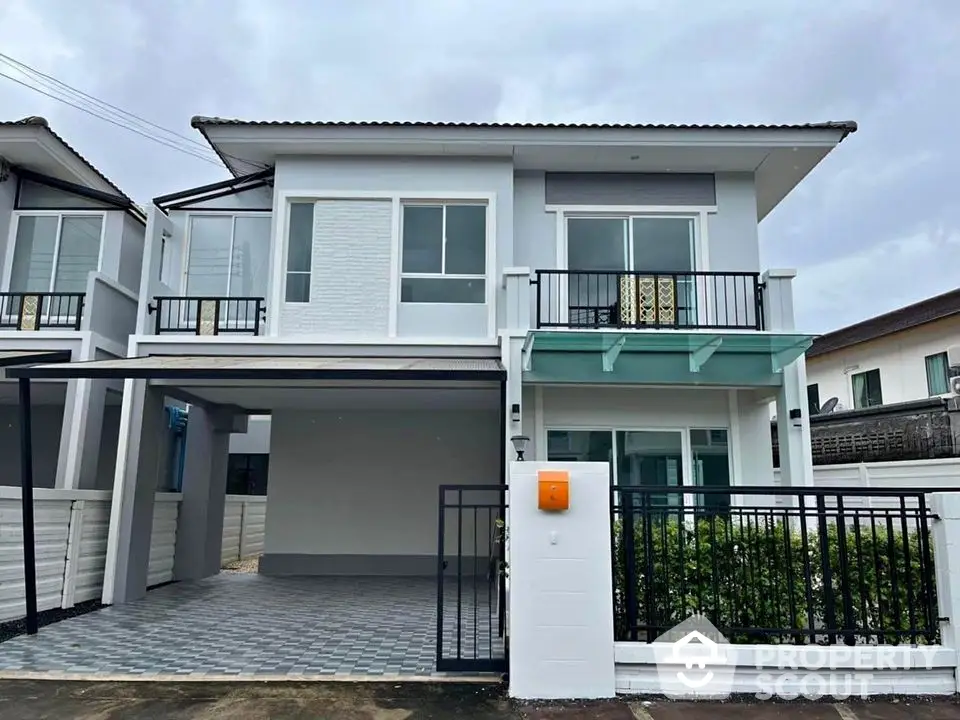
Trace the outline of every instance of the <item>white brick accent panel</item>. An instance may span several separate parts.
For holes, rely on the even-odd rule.
[[[389,326],[391,254],[392,248],[392,205],[390,201],[374,200],[320,200],[315,206],[310,302],[305,304],[284,304],[281,313],[280,329],[282,335],[313,334],[332,334],[387,335]]]

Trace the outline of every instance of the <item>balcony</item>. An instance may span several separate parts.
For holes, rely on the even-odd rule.
[[[148,307],[149,312],[155,315],[154,334],[192,334],[200,336],[214,336],[224,334],[236,334],[259,335],[266,315],[265,299],[261,297],[193,297],[157,296]]]
[[[85,302],[85,292],[31,292],[0,292],[0,329],[14,329],[20,331],[33,331],[53,329],[80,330]]]
[[[537,270],[531,282],[535,288],[536,328],[596,329],[763,330],[762,286],[759,273],[737,273],[702,271],[684,272]]]

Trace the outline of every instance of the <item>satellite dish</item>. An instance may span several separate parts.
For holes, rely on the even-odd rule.
[[[838,407],[839,403],[839,397],[832,397],[826,401],[820,409],[818,414],[827,414],[832,412]]]

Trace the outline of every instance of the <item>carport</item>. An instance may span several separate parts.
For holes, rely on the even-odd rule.
[[[445,484],[489,484],[492,491],[505,486],[506,437],[505,370],[494,358],[155,355],[134,358],[18,367],[9,372],[20,379],[25,448],[29,449],[29,390],[31,379],[124,379],[121,427],[102,602],[115,607],[60,623],[43,634],[55,636],[46,656],[62,672],[67,661],[62,650],[77,633],[116,637],[118,623],[123,632],[106,654],[146,633],[166,639],[155,646],[161,668],[192,667],[183,652],[195,659],[213,639],[204,613],[243,615],[249,625],[235,654],[257,646],[259,655],[238,669],[228,658],[210,658],[209,668],[201,661],[193,672],[234,671],[249,674],[259,668],[290,668],[293,655],[317,672],[329,672],[334,661],[364,672],[371,654],[390,654],[384,644],[410,650],[402,671],[423,670],[424,647],[433,650],[449,624],[437,625],[445,600],[437,585],[448,559],[438,557],[438,488]],[[260,575],[243,577],[218,575],[228,434],[243,428],[235,419],[268,412],[274,419],[265,544]],[[162,431],[164,396],[191,404],[185,477],[178,530],[175,575],[184,582],[145,594],[154,491],[163,462],[156,440]],[[494,602],[482,603],[489,590],[468,587],[481,581],[475,575],[457,586],[457,616],[495,613]],[[457,548],[466,564],[485,567],[490,526],[456,527],[457,534],[482,539]],[[325,648],[344,632],[353,643],[346,658],[333,658]],[[17,667],[42,669],[28,652]],[[23,487],[32,487],[30,463],[24,463]],[[25,535],[33,531],[25,512]],[[36,591],[27,581],[27,598]],[[497,619],[482,624],[496,629]]]

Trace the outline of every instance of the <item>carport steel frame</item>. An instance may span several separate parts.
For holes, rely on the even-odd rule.
[[[19,413],[21,456],[21,500],[26,616],[25,622],[27,633],[31,635],[37,634],[38,630],[35,548],[35,530],[33,500],[32,433],[30,381],[26,378],[19,378]],[[28,350],[18,353],[13,353],[8,357],[0,359],[0,367],[6,368],[6,374],[11,377],[17,377],[10,365],[24,363],[58,363],[69,362],[72,353],[68,350]]]
[[[19,380],[19,415],[21,430],[21,493],[24,548],[24,568],[27,635],[38,634],[38,622],[35,551],[35,528],[33,512],[33,483],[30,379],[68,379],[259,380],[295,379],[300,380],[379,380],[384,381],[407,380],[436,381],[499,381],[500,405],[500,485],[506,485],[507,439],[506,370],[501,367],[496,370],[446,369],[442,370],[313,368],[281,369],[259,367],[202,369],[178,368],[123,368],[122,364],[112,367],[84,367],[85,363],[69,363],[69,354],[37,352],[17,359],[18,363],[57,363],[53,365],[27,365],[7,368],[6,375]]]

